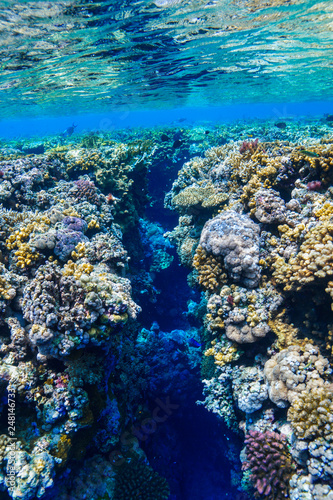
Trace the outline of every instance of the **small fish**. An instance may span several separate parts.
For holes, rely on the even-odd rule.
[[[299,153],[303,154],[303,155],[315,158],[320,156],[320,155],[316,153],[311,151],[305,150],[301,149],[303,150],[299,150]]]
[[[184,142],[179,139],[178,139],[176,140],[175,140],[172,147],[175,149],[178,149],[183,143]]]
[[[166,142],[170,140],[170,138],[168,137],[169,136],[163,133],[161,136],[161,138],[162,142]]]
[[[285,122],[279,122],[275,123],[275,125],[276,127],[281,129],[285,129],[287,125],[286,124]]]
[[[202,344],[201,344],[194,339],[195,338],[190,338],[189,340],[189,344],[191,347],[195,347],[197,348],[201,347]]]

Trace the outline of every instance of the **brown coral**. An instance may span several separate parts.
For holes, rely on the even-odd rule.
[[[194,256],[193,261],[193,267],[197,270],[198,274],[198,281],[201,286],[205,289],[213,292],[219,289],[226,280],[227,276],[224,270],[221,257],[215,257],[212,255],[210,255],[199,245]]]
[[[288,411],[288,419],[292,424],[298,437],[302,439],[308,439],[316,437],[324,437],[329,440],[333,439],[332,417],[333,413],[333,384],[328,384],[321,387],[303,391],[294,398]]]

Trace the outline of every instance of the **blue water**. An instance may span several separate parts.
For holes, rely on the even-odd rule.
[[[229,105],[208,107],[164,109],[138,110],[132,109],[120,111],[112,111],[103,114],[97,113],[62,116],[47,116],[4,119],[0,122],[0,136],[7,139],[25,137],[44,137],[50,134],[59,134],[73,123],[78,125],[76,131],[82,134],[93,131],[110,132],[116,129],[142,127],[150,127],[168,125],[193,125],[227,123],[237,120],[262,119],[272,119],[279,120],[297,118],[306,119],[307,116],[320,116],[333,113],[333,101],[307,102],[265,103],[252,104],[244,103],[236,105]]]

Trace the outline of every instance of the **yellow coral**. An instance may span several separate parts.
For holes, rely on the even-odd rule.
[[[204,353],[205,356],[214,356],[215,364],[221,367],[228,363],[238,359],[240,355],[240,352],[236,344],[225,339],[223,339],[219,342],[213,341],[211,342],[212,346],[211,348],[207,349]]]
[[[331,422],[331,417],[333,413],[333,386],[331,384],[326,386],[304,391],[299,394],[292,402],[291,406],[288,411],[288,419],[292,424],[298,437],[304,439],[319,437],[323,437],[333,439],[333,430]]]
[[[194,256],[193,261],[193,266],[198,272],[198,281],[205,289],[213,292],[217,290],[222,284],[226,282],[227,277],[222,265],[222,259],[218,257],[214,257],[213,255],[208,255],[204,249],[199,245]]]
[[[303,285],[313,282],[316,278],[319,279],[333,275],[333,244],[332,240],[333,232],[333,222],[323,221],[312,227],[308,227],[299,251],[295,257],[291,257],[287,263],[282,257],[274,256],[272,264],[274,269],[273,276],[276,278],[277,282],[285,285],[285,290],[289,290],[293,289],[300,290]]]
[[[287,309],[283,309],[275,318],[268,321],[268,324],[272,331],[277,335],[277,339],[274,343],[274,345],[277,349],[281,350],[286,348],[297,343],[298,329],[291,324],[286,322],[284,318]]]
[[[100,227],[100,226],[97,220],[95,219],[91,219],[88,224],[88,229],[99,229]]]
[[[73,259],[78,260],[85,257],[86,255],[86,247],[84,242],[79,242],[75,248],[76,249],[72,251],[71,255]]]
[[[79,264],[74,263],[73,261],[69,260],[64,266],[62,273],[65,276],[74,276],[77,280],[81,279],[81,281],[84,281],[83,275],[85,275],[89,276],[93,270],[95,268],[88,262],[82,262]]]

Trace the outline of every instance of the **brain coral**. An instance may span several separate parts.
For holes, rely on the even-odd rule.
[[[207,222],[203,228],[200,239],[200,244],[207,253],[216,256],[223,256],[225,269],[232,281],[243,283],[245,287],[253,288],[257,286],[260,278],[259,255],[259,238],[260,230],[259,225],[255,224],[247,215],[240,214],[232,210],[227,210]]]

